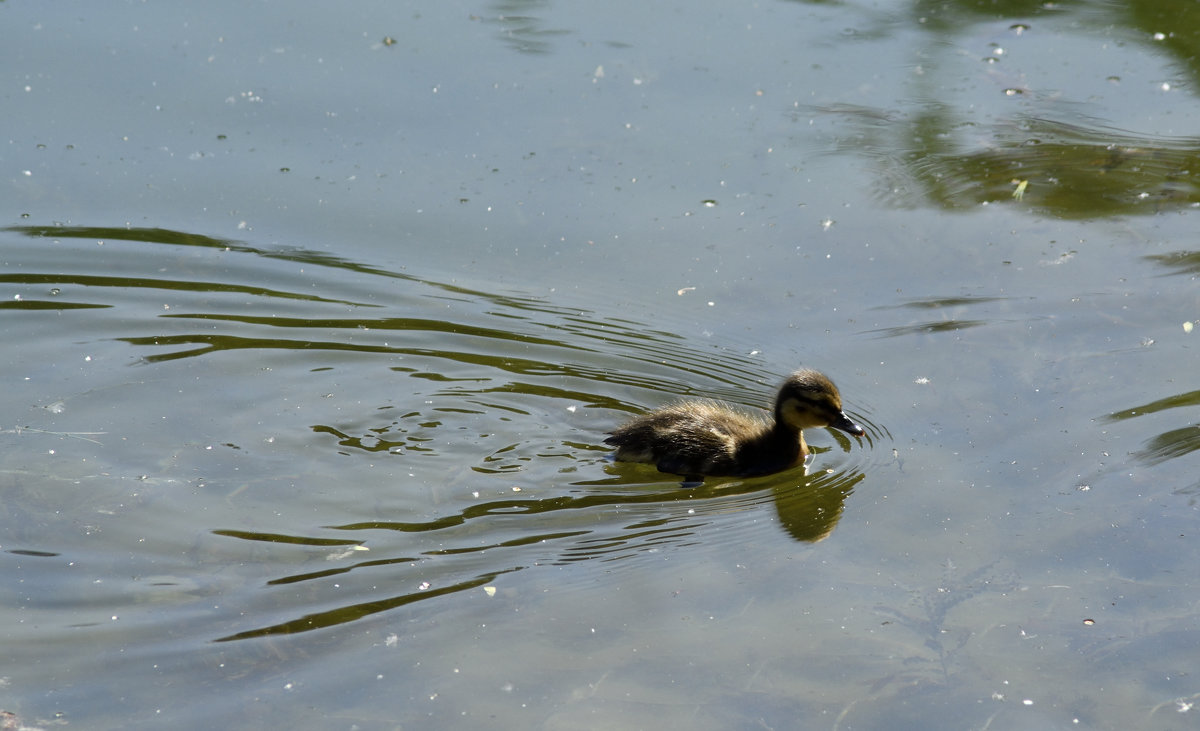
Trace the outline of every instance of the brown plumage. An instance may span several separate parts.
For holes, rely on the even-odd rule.
[[[809,453],[801,430],[808,428],[829,426],[860,437],[865,431],[844,414],[838,389],[826,376],[814,370],[797,370],[783,383],[775,400],[773,421],[737,410],[725,403],[711,400],[686,401],[667,406],[635,418],[611,433],[605,442],[616,447],[615,459],[655,464],[660,471],[697,479],[701,476],[753,476],[773,473],[801,464]]]

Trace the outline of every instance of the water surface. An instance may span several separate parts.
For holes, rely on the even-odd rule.
[[[234,728],[1193,728],[1195,720],[1197,420],[1196,100],[1191,7],[1183,4],[764,3],[747,7],[512,2],[415,6],[210,5],[197,9],[0,4],[7,53],[6,220],[0,222],[0,326],[5,336],[6,422],[0,426],[0,574],[4,579],[0,708],[28,726]],[[814,429],[812,466],[754,480],[712,479],[691,490],[645,466],[613,463],[601,440],[621,419],[683,396],[709,396],[760,408],[786,373],[803,365],[830,373],[866,438]]]

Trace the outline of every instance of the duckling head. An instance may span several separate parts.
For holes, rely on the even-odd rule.
[[[784,383],[779,392],[775,406],[776,421],[798,431],[807,428],[832,427],[856,436],[862,436],[865,432],[863,428],[848,418],[844,412],[838,390],[829,378],[814,370],[805,369],[794,372]]]

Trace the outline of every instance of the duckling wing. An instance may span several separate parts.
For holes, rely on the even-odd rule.
[[[689,401],[665,407],[637,418],[613,432],[604,442],[617,447],[616,458],[620,460],[653,463],[662,472],[685,475],[728,475],[740,472],[738,457],[740,446],[762,432],[766,427],[762,421],[738,411],[723,403],[710,401]]]

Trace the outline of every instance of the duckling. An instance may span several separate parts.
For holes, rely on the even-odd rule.
[[[803,463],[809,451],[801,431],[805,428],[829,426],[860,437],[865,430],[845,415],[838,390],[832,381],[818,371],[803,368],[791,374],[781,386],[774,405],[774,422],[736,410],[726,403],[710,400],[685,401],[664,407],[635,418],[612,432],[604,442],[617,448],[614,456],[618,460],[655,464],[659,471],[683,475],[690,481],[699,481],[700,476],[758,476],[778,472]]]

